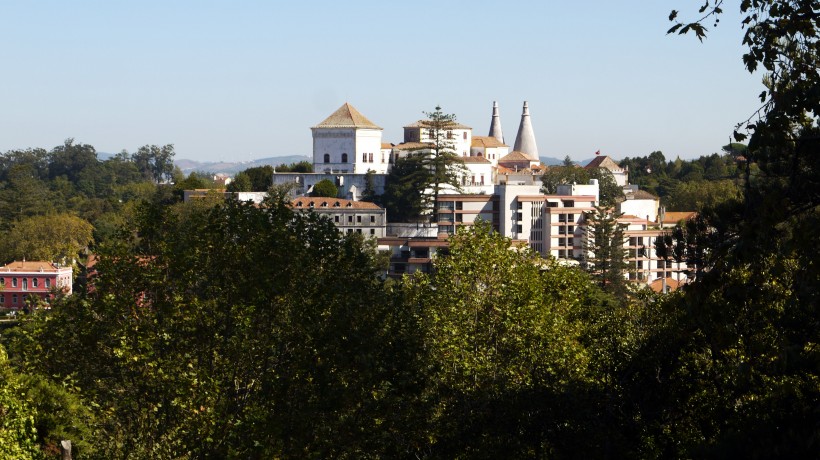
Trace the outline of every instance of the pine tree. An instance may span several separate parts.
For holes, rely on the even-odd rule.
[[[623,214],[615,214],[612,209],[601,206],[596,206],[593,211],[584,214],[587,228],[584,244],[586,263],[587,268],[601,287],[610,292],[618,294],[623,294],[625,287],[625,281],[624,274],[627,269],[626,254],[624,247],[625,238],[623,225],[616,221]]]

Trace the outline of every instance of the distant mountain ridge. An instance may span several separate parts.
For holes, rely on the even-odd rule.
[[[305,155],[287,155],[237,162],[208,162],[185,159],[178,159],[174,161],[175,166],[179,167],[183,172],[187,174],[194,171],[201,172],[234,174],[243,171],[248,168],[268,165],[273,166],[277,166],[283,164],[291,164],[303,161],[312,162],[312,157]],[[550,166],[562,165],[564,160],[555,157],[541,156],[540,159],[543,164]],[[116,155],[115,154],[103,152],[97,152],[98,159],[102,161],[107,160]],[[589,163],[594,157],[580,161],[574,161],[574,163],[583,166]]]
[[[186,159],[178,159],[174,161],[175,166],[179,167],[183,173],[187,174],[194,171],[201,172],[235,174],[249,168],[269,165],[274,167],[283,164],[290,164],[305,161],[312,162],[312,158],[304,155],[288,155],[284,156],[271,157],[239,162],[203,162]]]

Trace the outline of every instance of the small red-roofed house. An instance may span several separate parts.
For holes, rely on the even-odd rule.
[[[67,295],[72,293],[73,272],[71,267],[64,267],[51,262],[39,261],[15,261],[0,268],[0,307],[6,308],[19,309],[24,307],[26,298],[33,294],[45,301],[49,300],[54,296],[54,292],[58,291]]]

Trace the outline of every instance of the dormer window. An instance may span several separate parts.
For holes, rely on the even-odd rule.
[[[327,207],[327,202],[322,202],[321,205],[321,207]]]
[[[352,203],[347,203],[346,207],[348,207],[348,208],[352,207]]]
[[[314,207],[314,202],[311,201],[309,204],[309,207],[312,208]]]
[[[334,203],[333,206],[334,207],[340,207],[340,203],[338,201]]]
[[[299,201],[296,203],[296,207],[302,207],[302,203],[303,202]]]

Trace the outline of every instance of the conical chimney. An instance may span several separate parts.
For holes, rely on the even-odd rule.
[[[528,103],[524,101],[521,120],[514,146],[514,151],[518,151],[526,155],[533,160],[539,160],[538,150],[533,130],[528,107]]]
[[[504,140],[500,120],[498,104],[495,100],[493,103],[493,107],[491,125],[489,133],[489,137],[493,137],[499,142],[504,144]]]

